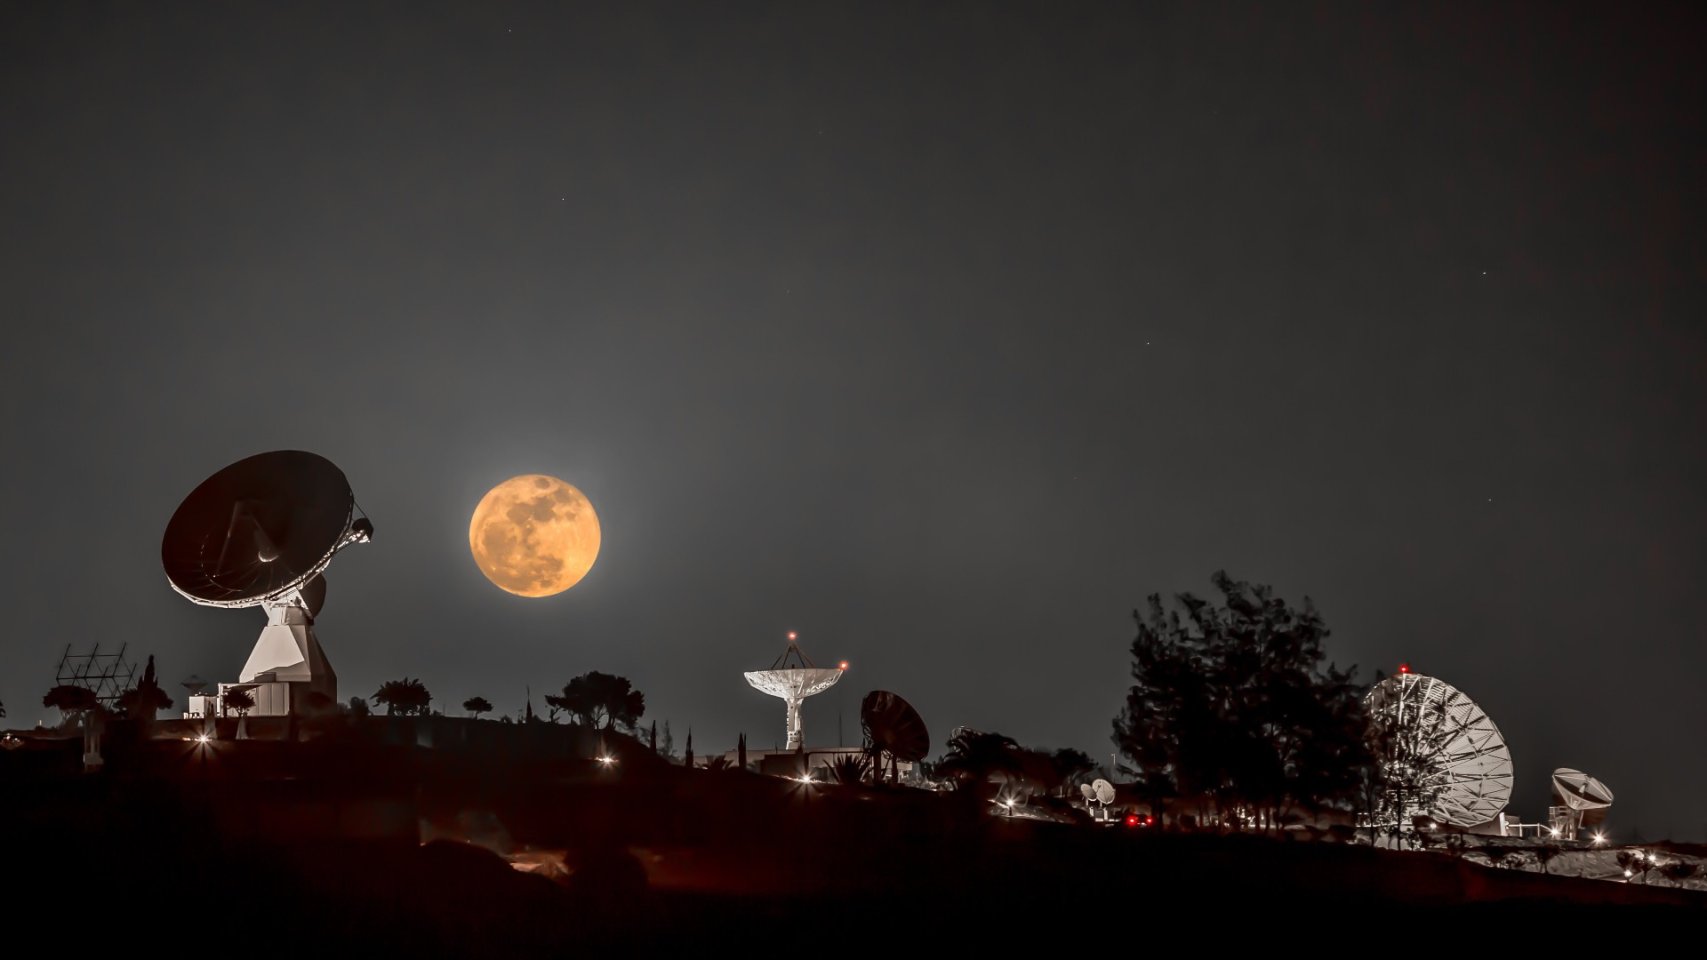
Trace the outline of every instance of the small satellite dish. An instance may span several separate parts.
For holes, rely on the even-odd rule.
[[[192,696],[200,695],[208,686],[208,682],[196,675],[192,675],[181,682],[181,684],[188,692]]]
[[[1098,802],[1104,805],[1110,805],[1115,800],[1115,788],[1108,780],[1099,778],[1093,783],[1091,788]]]
[[[866,738],[877,749],[890,754],[897,760],[907,762],[919,762],[929,753],[930,742],[927,727],[918,713],[905,699],[890,691],[873,690],[863,698],[861,706],[861,724]]]
[[[304,583],[298,592],[304,606],[307,610],[310,618],[317,618],[324,604],[326,595],[326,581],[323,574],[317,574]]]
[[[1095,800],[1095,793],[1090,784],[1082,783],[1079,786],[1083,799],[1088,803]]]
[[[1613,792],[1601,781],[1580,771],[1570,768],[1559,768],[1552,775],[1553,791],[1563,805],[1575,810],[1604,809],[1613,803]]]
[[[184,499],[169,522],[162,543],[162,561],[172,587],[194,603],[219,607],[246,607],[281,600],[321,572],[341,546],[370,539],[373,525],[355,514],[354,498],[344,473],[328,459],[303,451],[272,451],[237,461],[207,478]]]

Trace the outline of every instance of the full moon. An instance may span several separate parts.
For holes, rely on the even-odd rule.
[[[601,526],[591,503],[579,489],[553,476],[530,474],[510,478],[491,489],[476,507],[469,526],[469,544],[474,560],[486,577],[503,590],[524,597],[544,597],[561,593],[578,583],[593,566],[601,544]]]

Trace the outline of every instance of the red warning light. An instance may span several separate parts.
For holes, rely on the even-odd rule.
[[[797,633],[794,631],[788,631],[787,638],[790,642],[794,642],[797,638]]]
[[[1401,663],[1398,668],[1398,673],[1402,675],[1412,673],[1408,663]]]
[[[1140,817],[1136,814],[1128,814],[1124,819],[1125,826],[1130,828],[1140,826]]]
[[[843,670],[847,670],[849,666],[849,662],[845,660],[839,662],[839,669]]]

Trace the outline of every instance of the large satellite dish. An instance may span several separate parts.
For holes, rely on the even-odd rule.
[[[803,726],[801,706],[805,699],[823,692],[840,680],[843,668],[819,668],[798,649],[796,633],[791,631],[787,637],[789,644],[768,670],[745,672],[743,676],[752,687],[764,693],[784,700],[786,705],[787,750],[800,750],[803,745]]]
[[[336,699],[336,677],[314,633],[313,624],[326,596],[323,572],[336,553],[348,545],[371,540],[373,525],[358,509],[346,477],[330,460],[305,451],[272,451],[237,461],[207,478],[184,499],[167,525],[160,552],[171,587],[196,604],[224,608],[263,607],[268,620],[236,684],[221,684],[209,710],[220,710],[226,690],[241,684],[255,699],[254,716],[287,715],[300,711],[310,693]]]
[[[890,755],[892,773],[896,772],[896,761],[915,763],[924,759],[930,748],[928,729],[919,714],[905,699],[890,691],[873,690],[864,697],[861,704],[861,724],[866,740],[877,753],[881,764],[881,753]],[[873,774],[881,777],[880,769]]]
[[[1509,802],[1514,775],[1510,752],[1497,726],[1475,702],[1456,688],[1436,678],[1405,671],[1383,680],[1372,689],[1364,701],[1371,717],[1394,731],[1399,740],[1394,754],[1421,769],[1426,791],[1437,796],[1430,809],[1409,812],[1426,814],[1438,822],[1467,828],[1484,824],[1496,818]]]
[[[370,538],[373,525],[356,514],[353,494],[343,472],[328,459],[304,451],[273,451],[238,460],[205,480],[186,497],[169,522],[162,543],[162,562],[172,587],[196,604],[220,607],[247,607],[285,599],[321,572],[341,547]]]

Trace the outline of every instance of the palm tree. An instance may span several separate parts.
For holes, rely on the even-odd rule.
[[[1000,734],[963,729],[955,734],[948,743],[948,753],[936,764],[936,773],[955,780],[959,788],[979,789],[997,774],[1012,777],[1020,774],[1022,766],[1017,742],[1011,738]]]
[[[464,701],[463,708],[469,712],[471,717],[478,718],[480,713],[489,712],[493,709],[491,703],[483,697],[475,696]]]
[[[375,702],[385,704],[387,708],[387,715],[399,714],[408,715],[412,714],[424,715],[428,712],[432,698],[430,693],[421,681],[405,677],[401,680],[388,681],[371,697]]]

